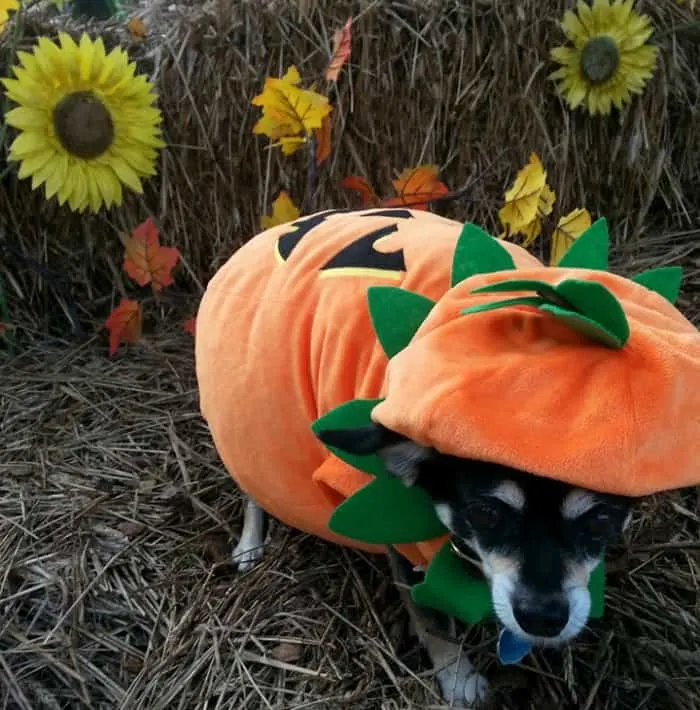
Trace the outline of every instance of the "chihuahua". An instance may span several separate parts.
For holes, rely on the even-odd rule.
[[[594,492],[497,464],[458,458],[424,447],[377,424],[358,429],[321,431],[318,435],[322,442],[354,454],[378,454],[388,472],[407,486],[420,486],[428,493],[438,517],[451,534],[451,546],[464,563],[478,567],[489,584],[496,618],[506,630],[535,646],[559,646],[571,641],[583,630],[589,618],[591,600],[588,589],[589,575],[602,559],[606,546],[623,532],[632,516],[632,498]],[[431,660],[443,698],[457,707],[473,708],[487,698],[488,682],[475,671],[456,639],[457,621],[435,611],[415,606],[406,590],[420,581],[424,570],[417,569],[391,548],[387,548],[392,574],[408,610],[415,632]],[[248,498],[241,538],[232,555],[238,570],[249,570],[262,556],[267,514]]]

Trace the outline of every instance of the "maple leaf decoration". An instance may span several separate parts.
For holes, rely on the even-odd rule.
[[[283,154],[290,155],[297,151],[307,140],[314,130],[322,128],[324,118],[330,114],[332,109],[327,97],[312,90],[300,88],[301,78],[296,67],[292,65],[282,78],[267,77],[265,81],[263,91],[252,99],[251,103],[262,108],[263,114],[253,128],[253,133],[266,135],[274,141],[273,145],[281,147]]]
[[[276,199],[272,202],[272,215],[261,217],[261,225],[263,229],[267,229],[296,220],[300,215],[300,211],[293,202],[286,191],[281,191]]]
[[[436,165],[425,164],[416,167],[403,170],[399,176],[392,183],[397,196],[380,199],[366,179],[358,176],[348,176],[341,181],[340,186],[346,189],[354,191],[359,197],[361,207],[373,207],[380,206],[393,207],[400,206],[418,210],[427,210],[429,202],[449,194],[447,186],[438,179],[438,170]]]
[[[133,344],[140,339],[142,330],[142,309],[140,303],[134,300],[122,298],[119,304],[110,314],[105,322],[105,326],[109,331],[109,353],[110,357],[114,356],[121,342]]]
[[[151,285],[155,293],[163,288],[173,283],[172,273],[180,257],[180,253],[176,248],[161,246],[159,242],[159,231],[150,217],[133,230],[131,237],[122,237],[125,249],[123,265],[124,272],[140,286]]]
[[[314,136],[316,143],[316,165],[319,166],[327,160],[331,152],[331,118],[328,114],[323,120],[321,128],[318,129],[314,129]]]
[[[552,212],[553,206],[556,196],[547,183],[547,175],[537,154],[531,153],[528,164],[519,171],[512,186],[505,194],[505,204],[499,211],[499,219],[506,231],[506,235],[512,235],[520,233],[525,237],[525,246],[530,244],[540,235],[542,228],[541,219]]]
[[[355,192],[359,198],[361,207],[373,207],[379,205],[380,201],[374,190],[365,178],[357,176],[349,176],[340,181],[340,186],[344,188]]]
[[[429,201],[449,194],[449,190],[438,178],[438,169],[436,165],[424,164],[415,168],[405,169],[396,180],[392,181],[397,197],[389,198],[383,201],[383,206],[404,206],[419,210],[427,210]]]
[[[554,232],[551,239],[550,264],[552,266],[556,265],[561,259],[574,241],[590,227],[592,222],[590,213],[585,209],[575,209],[560,219]]]
[[[325,78],[329,81],[336,82],[343,67],[350,57],[351,51],[351,28],[352,20],[350,17],[341,29],[335,31],[333,39],[333,52],[328,66],[325,72]]]
[[[196,328],[196,316],[188,318],[184,321],[182,326],[185,333],[187,333],[193,337],[195,336]]]
[[[141,41],[145,39],[146,33],[146,28],[144,23],[139,17],[132,17],[127,23],[126,27],[129,37],[134,41]]]

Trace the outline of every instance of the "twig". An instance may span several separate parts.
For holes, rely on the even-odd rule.
[[[315,202],[316,202],[317,171],[316,166],[316,139],[313,133],[307,137],[307,175],[306,192],[304,200],[304,213],[309,214],[313,213],[316,208]]]

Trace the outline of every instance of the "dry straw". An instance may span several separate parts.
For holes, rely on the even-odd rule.
[[[697,224],[700,217],[700,47],[696,28],[671,30],[691,20],[687,9],[671,0],[639,3],[653,17],[662,51],[658,70],[644,95],[620,116],[598,121],[567,112],[548,81],[548,48],[562,40],[555,21],[570,3],[554,1],[414,3],[395,2],[302,4],[239,2],[150,9],[149,39],[129,49],[158,84],[168,143],[159,178],[148,187],[145,204],[133,198],[121,209],[97,218],[73,218],[7,176],[0,187],[0,263],[14,317],[27,329],[15,360],[3,366],[0,389],[0,706],[20,710],[330,709],[384,710],[441,707],[424,659],[417,654],[384,561],[333,548],[276,526],[262,566],[237,577],[226,559],[240,528],[240,496],[222,470],[198,413],[189,337],[162,326],[140,346],[108,362],[104,336],[83,343],[47,342],[46,331],[67,335],[71,317],[85,329],[109,312],[121,255],[115,230],[133,227],[152,211],[190,268],[182,286],[202,284],[235,247],[249,237],[280,187],[303,196],[303,158],[278,160],[250,132],[258,113],[249,103],[267,74],[279,74],[293,61],[306,78],[321,74],[334,30],[354,14],[353,59],[335,100],[335,150],[315,197],[319,207],[347,204],[336,185],[347,174],[360,174],[387,188],[394,169],[435,161],[452,189],[471,183],[470,200],[444,207],[447,215],[480,220],[493,231],[502,193],[533,149],[543,158],[562,213],[581,205],[611,218],[618,265],[637,269],[678,260],[688,269],[681,305],[692,318],[698,314]],[[474,660],[494,681],[497,708],[678,709],[696,708],[700,694],[700,624],[697,607],[699,519],[696,493],[663,495],[641,507],[625,544],[611,551],[608,612],[568,655],[549,651],[527,660],[528,671],[503,671],[494,663],[492,629],[472,630],[467,643],[484,645]],[[123,39],[122,27],[97,27],[109,44]],[[28,31],[54,34],[57,27],[39,16]]]

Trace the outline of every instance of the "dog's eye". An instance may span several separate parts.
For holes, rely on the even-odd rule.
[[[501,519],[501,511],[496,505],[480,502],[469,507],[466,514],[466,517],[469,523],[474,529],[481,530],[491,530],[497,527]]]
[[[608,537],[613,532],[613,524],[610,516],[603,512],[598,512],[585,520],[584,525],[585,532],[590,536],[597,539]]]

